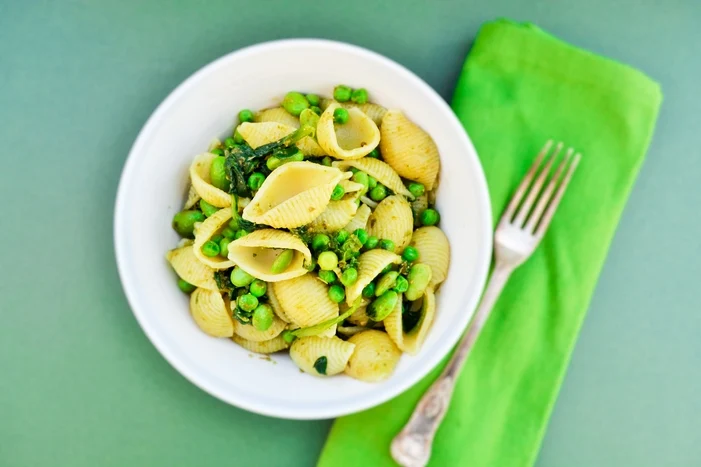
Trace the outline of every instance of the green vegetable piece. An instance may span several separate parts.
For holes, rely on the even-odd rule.
[[[367,307],[366,312],[368,316],[375,321],[381,321],[391,314],[395,307],[399,298],[398,293],[392,290],[388,290],[377,298]]]
[[[172,224],[173,229],[182,237],[189,238],[194,238],[194,224],[198,222],[202,222],[205,220],[205,216],[200,210],[186,210],[179,212],[173,217]]]
[[[425,192],[425,187],[423,184],[415,182],[411,182],[408,186],[408,190],[416,197],[422,196]]]
[[[419,252],[415,247],[411,246],[407,246],[404,250],[402,254],[402,258],[406,261],[411,262],[416,261],[419,257]]]
[[[348,122],[349,118],[349,114],[347,110],[341,107],[334,109],[333,118],[334,122],[338,124],[344,124]]]
[[[253,312],[252,323],[255,328],[260,331],[264,331],[268,330],[271,326],[273,322],[274,316],[272,308],[268,304],[262,303],[255,308]]]
[[[259,172],[253,172],[248,179],[248,183],[249,188],[253,191],[257,191],[262,185],[266,178],[264,174]]]
[[[283,340],[288,344],[291,344],[296,338],[296,337],[293,332],[289,330],[285,330],[284,332],[283,330],[282,336]]]
[[[178,286],[182,292],[186,293],[187,294],[191,294],[197,287],[192,284],[189,283],[183,279],[179,278],[177,282]]]
[[[212,240],[205,242],[201,248],[202,253],[206,256],[210,257],[214,257],[219,254],[220,248],[216,241]]]
[[[318,95],[314,94],[308,94],[307,93],[306,98],[310,105],[315,106],[319,106],[320,102],[320,98]]]
[[[409,285],[408,289],[405,294],[406,300],[413,301],[419,299],[424,293],[430,282],[432,275],[432,271],[430,266],[422,263],[413,264],[410,269],[407,277]]]
[[[320,107],[316,106],[312,106],[311,108],[310,106],[310,110],[314,112],[315,114],[320,115],[321,115],[322,111],[321,111]]]
[[[359,172],[359,171],[360,170],[355,167],[350,167],[347,169],[353,173],[351,174],[355,174]]]
[[[375,292],[375,296],[379,297],[379,296],[383,295],[386,291],[391,289],[395,287],[396,281],[399,274],[397,271],[389,271],[382,276],[377,282]]]
[[[318,273],[318,277],[325,283],[329,285],[331,285],[336,282],[337,276],[336,278],[336,274],[332,271],[328,270],[320,270]]]
[[[420,220],[423,226],[432,226],[438,224],[440,220],[440,216],[438,212],[434,209],[429,208],[424,210],[420,215]]]
[[[403,276],[399,275],[396,280],[395,287],[394,285],[394,290],[399,293],[403,293],[407,291],[409,286],[408,280]]]
[[[267,282],[257,279],[256,279],[249,285],[249,292],[256,297],[261,297],[266,294],[267,290]]]
[[[345,297],[345,290],[342,286],[335,284],[330,287],[328,291],[328,295],[331,301],[335,303],[339,303],[343,301]]]
[[[394,264],[390,263],[380,272],[385,273],[386,273],[394,269]]]
[[[225,227],[221,232],[221,233],[224,237],[229,239],[232,240],[235,238],[235,232],[237,232],[229,227]]]
[[[229,242],[230,244],[232,240],[230,238],[224,237],[219,242],[219,250],[220,248],[219,254],[221,257],[226,258],[228,257],[228,248]]]
[[[328,249],[330,243],[330,239],[328,235],[319,233],[315,235],[312,240],[312,248],[315,252],[319,252]]]
[[[377,180],[373,177],[369,175],[368,176],[368,188],[370,189],[374,189],[378,184]]]
[[[325,166],[330,167],[332,166],[332,159],[328,156],[326,156],[321,159],[321,164]]]
[[[199,205],[201,210],[206,217],[209,217],[215,213],[219,210],[219,208],[214,206],[207,202],[203,199],[199,200]]]
[[[393,241],[389,239],[381,239],[379,243],[380,248],[383,249],[390,251],[394,251],[395,247],[395,245]]]
[[[283,160],[283,163],[290,162],[295,162],[302,161],[304,160],[304,156],[302,152],[299,151],[292,156],[291,156],[286,159]]]
[[[218,244],[224,237],[222,234],[216,234],[211,237],[210,240]]]
[[[379,159],[381,156],[379,149],[377,147],[371,151],[367,156],[368,157]]]
[[[320,116],[310,109],[304,109],[299,116],[300,122],[303,125],[309,125],[316,129]]]
[[[412,311],[412,310],[407,308],[402,310],[402,326],[404,333],[409,333],[413,331],[420,322],[423,314],[421,310]]]
[[[322,356],[317,359],[313,365],[314,369],[316,370],[318,374],[325,375],[327,374],[327,358],[326,356]]]
[[[368,99],[368,94],[367,90],[363,88],[359,88],[352,91],[351,96],[351,101],[357,104],[363,104],[367,103]]]
[[[233,218],[229,221],[228,228],[234,231],[235,232],[240,229],[240,226],[238,218]]]
[[[341,283],[347,287],[352,285],[357,282],[358,278],[358,271],[354,268],[348,268],[344,270],[341,276]]]
[[[248,233],[247,231],[243,229],[238,229],[240,230],[236,231],[235,238],[235,240],[237,240],[247,235]]]
[[[250,312],[254,311],[258,307],[259,303],[258,299],[250,293],[242,295],[238,297],[237,302],[238,305],[242,310]]]
[[[224,151],[220,148],[214,148],[216,149],[211,149],[209,152],[218,156],[222,156],[224,155]]]
[[[341,199],[344,196],[345,192],[344,188],[341,185],[337,184],[334,188],[332,193],[331,196],[331,200],[337,201]]]
[[[293,259],[294,255],[294,250],[286,249],[280,253],[280,255],[276,258],[271,267],[271,272],[274,274],[278,274],[284,272],[290,265]]]
[[[309,271],[313,271],[316,268],[317,264],[316,260],[312,255],[311,260],[307,261],[306,258],[303,263],[303,267]]]
[[[345,102],[351,99],[352,91],[350,87],[343,85],[339,85],[334,88],[333,95],[334,99],[339,102]]]
[[[233,137],[229,137],[225,139],[224,144],[227,148],[232,148],[237,144],[234,138]]]
[[[354,231],[354,234],[360,243],[362,245],[366,245],[369,239],[368,233],[365,229],[359,228]]]
[[[238,144],[242,144],[246,141],[240,133],[237,126],[234,132],[233,137],[235,143]]]
[[[369,236],[364,246],[368,250],[374,249],[378,246],[379,242],[379,240],[377,236]]]
[[[253,122],[254,118],[254,115],[252,111],[248,109],[244,109],[239,112],[238,116],[239,120],[241,123],[246,122]]]
[[[335,240],[340,245],[347,241],[350,235],[348,231],[344,230],[341,230],[337,232]]]
[[[380,184],[378,184],[373,188],[371,189],[369,194],[371,199],[378,202],[383,200],[387,195],[387,191],[385,186]]]
[[[369,187],[369,176],[365,172],[359,171],[353,175],[352,180],[363,185],[367,188]]]
[[[256,279],[238,266],[235,266],[231,273],[230,278],[232,284],[236,287],[245,287],[252,283]]]
[[[270,156],[266,161],[266,167],[270,170],[272,171],[282,165],[282,160],[277,157],[273,156]]]
[[[330,271],[334,269],[338,266],[338,256],[332,251],[323,251],[318,257],[318,264],[321,270],[325,270]]]
[[[289,113],[294,116],[298,117],[304,109],[307,109],[310,105],[310,104],[306,97],[302,94],[298,92],[288,92],[284,98],[282,103],[282,107]]]
[[[363,288],[362,295],[363,297],[367,298],[371,298],[375,296],[375,291],[376,287],[374,282],[370,282],[367,286]]]

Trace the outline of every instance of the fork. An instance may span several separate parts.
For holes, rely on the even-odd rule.
[[[477,339],[493,307],[512,272],[532,254],[542,239],[562,198],[581,157],[579,153],[573,156],[574,149],[569,148],[548,182],[552,168],[563,147],[563,142],[558,143],[550,156],[553,143],[550,139],[540,151],[508,205],[497,226],[494,238],[494,251],[495,267],[470,326],[460,342],[454,354],[442,373],[420,400],[408,422],[391,444],[391,455],[403,467],[421,467],[426,465],[430,457],[433,438],[447,411],[458,375]]]

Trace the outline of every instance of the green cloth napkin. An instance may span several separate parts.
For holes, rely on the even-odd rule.
[[[448,413],[435,438],[430,466],[510,467],[534,464],[549,418],[614,232],[650,141],[662,98],[659,85],[634,69],[568,45],[532,25],[500,20],[483,25],[465,64],[453,98],[453,109],[471,136],[486,172],[495,222],[544,142],[550,138],[563,141],[582,152],[582,161],[542,243],[531,258],[513,274],[490,317],[460,377]],[[318,463],[321,467],[394,465],[389,453],[390,442],[408,419],[417,402],[440,371],[443,364],[414,387],[381,406],[337,420]]]

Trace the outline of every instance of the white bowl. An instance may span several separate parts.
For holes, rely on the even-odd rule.
[[[186,378],[215,397],[242,408],[270,416],[297,419],[317,419],[330,418],[366,409],[388,400],[410,387],[426,374],[451,350],[469,321],[483,288],[491,256],[491,212],[486,182],[473,145],[456,117],[439,95],[416,75],[387,58],[355,46],[320,40],[282,40],[249,47],[224,56],[196,72],[170,94],[149,119],[133,145],[122,174],[115,209],[114,231],[117,262],[123,286],[136,318],[156,348]],[[430,134],[440,150],[442,165],[437,207],[441,214],[441,226],[452,243],[450,274],[439,292],[437,317],[421,352],[416,356],[403,355],[394,375],[382,383],[366,383],[341,375],[322,379],[301,373],[286,354],[274,354],[271,361],[253,355],[230,340],[211,338],[199,330],[189,314],[187,297],[176,287],[176,278],[163,256],[179,242],[170,220],[182,206],[188,181],[188,168],[194,156],[206,150],[213,137],[225,138],[232,130],[239,109],[260,109],[278,105],[285,93],[294,89],[328,96],[339,83],[367,88],[372,100],[389,108],[398,108]]]

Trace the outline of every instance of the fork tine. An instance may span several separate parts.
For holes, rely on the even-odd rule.
[[[531,214],[525,229],[527,232],[532,233],[541,217],[541,215],[545,209],[558,183],[565,168],[570,161],[573,152],[573,148],[569,148],[567,151],[565,156],[557,168],[549,183],[543,191],[536,205]]]
[[[510,222],[519,204],[530,184],[542,160],[549,151],[553,142],[552,140],[548,140],[537,156],[534,162],[521,183],[518,187],[517,190],[502,216],[503,221]]]
[[[552,201],[547,208],[534,234],[539,240],[543,236],[550,223],[557,208],[571,179],[574,172],[581,158],[581,156],[578,152],[574,157],[563,180],[562,181]]]
[[[547,162],[541,171],[538,177],[531,188],[523,204],[519,210],[516,219],[512,222],[516,226],[521,227],[526,219],[535,201],[538,196],[547,176],[549,175],[553,164],[563,146],[563,142],[559,142],[556,147],[553,154],[549,156]]]

